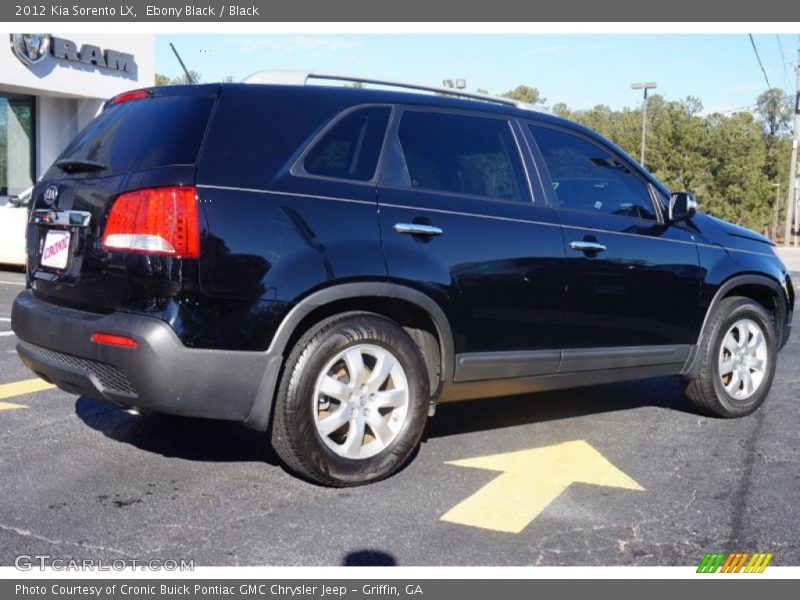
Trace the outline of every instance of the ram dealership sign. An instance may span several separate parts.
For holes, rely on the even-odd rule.
[[[135,68],[134,55],[109,49],[104,50],[97,46],[89,44],[83,44],[79,47],[75,42],[46,34],[11,34],[11,48],[15,55],[27,66],[33,66],[43,61],[49,56],[59,59],[117,71],[133,73]]]

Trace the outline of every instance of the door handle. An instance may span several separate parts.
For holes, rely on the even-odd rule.
[[[440,235],[444,232],[441,228],[430,225],[411,223],[396,223],[394,226],[394,230],[398,233],[426,236],[433,236]]]
[[[577,250],[585,252],[601,252],[606,250],[606,246],[597,242],[577,240],[569,242],[569,247],[574,250]]]

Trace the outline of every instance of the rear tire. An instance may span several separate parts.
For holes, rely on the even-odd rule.
[[[730,418],[748,415],[757,409],[767,397],[774,377],[777,349],[776,334],[771,318],[761,305],[748,298],[732,297],[722,300],[711,316],[708,325],[708,334],[702,343],[699,359],[701,363],[698,376],[685,384],[686,397],[702,412],[714,416]]]
[[[337,487],[361,485],[387,477],[399,469],[407,460],[419,443],[427,418],[429,402],[429,387],[424,360],[410,336],[392,321],[369,313],[349,313],[323,321],[300,339],[287,359],[276,402],[272,431],[272,446],[291,470],[316,483]]]

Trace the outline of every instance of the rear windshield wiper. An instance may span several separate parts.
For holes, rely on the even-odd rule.
[[[97,171],[108,169],[105,164],[99,162],[83,159],[62,159],[55,162],[55,166],[68,173]]]

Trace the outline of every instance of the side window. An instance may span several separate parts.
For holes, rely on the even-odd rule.
[[[504,120],[431,112],[405,111],[402,117],[398,132],[411,186],[417,188],[461,194],[484,196],[496,199],[518,201],[527,200],[528,196],[518,151],[508,122]]]
[[[530,126],[531,131],[542,154],[551,177],[555,193],[561,206],[570,209],[650,219],[656,219],[653,203],[647,186],[624,164],[601,147],[572,134],[546,127]]]
[[[349,113],[333,125],[315,144],[305,157],[304,169],[307,174],[357,181],[369,181],[374,177],[391,111],[390,107],[380,106],[362,108]]]

